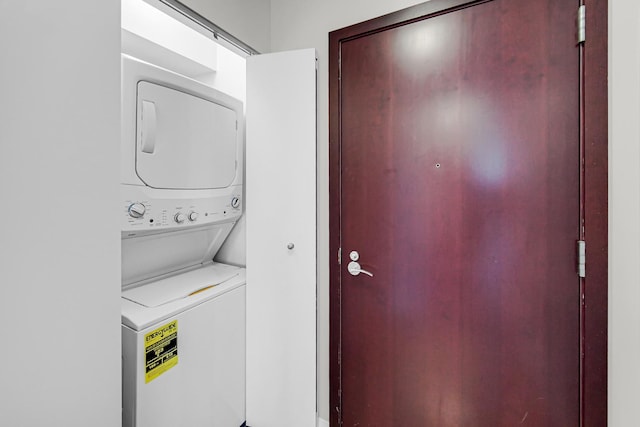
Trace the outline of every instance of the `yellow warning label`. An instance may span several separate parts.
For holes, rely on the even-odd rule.
[[[177,319],[146,334],[144,342],[145,350],[145,383],[148,383],[178,364],[178,333]]]

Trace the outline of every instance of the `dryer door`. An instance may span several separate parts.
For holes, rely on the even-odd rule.
[[[236,176],[238,135],[236,111],[206,99],[160,85],[140,80],[137,86],[136,171],[141,180],[150,187],[169,189],[203,189],[224,188],[232,184]]]

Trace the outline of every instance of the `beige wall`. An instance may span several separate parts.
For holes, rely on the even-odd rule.
[[[260,52],[265,53],[270,51],[270,0],[181,0],[181,2],[199,13],[212,22],[237,38]]]

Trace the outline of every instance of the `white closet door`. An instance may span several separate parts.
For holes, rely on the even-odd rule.
[[[247,425],[260,427],[315,427],[316,419],[316,64],[315,49],[253,56],[247,59],[246,183],[247,257]]]

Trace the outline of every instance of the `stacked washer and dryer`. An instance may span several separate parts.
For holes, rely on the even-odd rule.
[[[123,427],[199,427],[204,426],[239,427],[245,422],[245,269],[213,262],[214,257],[243,211],[243,107],[241,102],[194,80],[123,54],[122,59],[122,136],[121,140],[122,234],[122,299]]]

